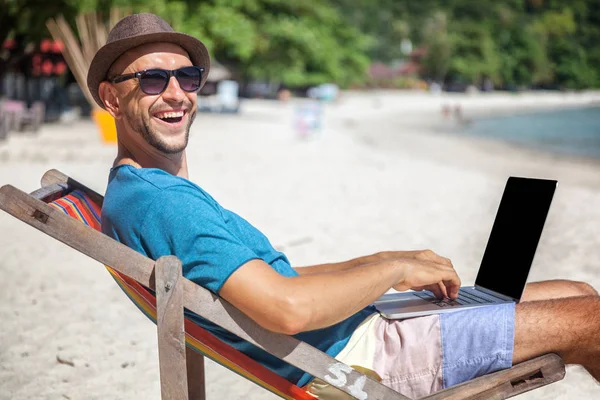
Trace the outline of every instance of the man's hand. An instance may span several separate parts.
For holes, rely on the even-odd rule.
[[[384,253],[383,257],[396,260],[402,264],[405,270],[404,279],[392,287],[396,290],[403,291],[410,289],[419,291],[424,290],[432,291],[438,298],[457,298],[461,282],[450,260],[437,254],[430,250],[422,251],[392,252]]]

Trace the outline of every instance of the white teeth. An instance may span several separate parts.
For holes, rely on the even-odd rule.
[[[161,119],[170,118],[174,118],[183,117],[184,113],[183,111],[179,111],[175,112],[168,112],[156,114],[156,117]]]

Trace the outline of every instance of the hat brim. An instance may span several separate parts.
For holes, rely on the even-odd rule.
[[[193,64],[205,68],[200,87],[204,86],[210,70],[210,57],[206,46],[199,40],[189,35],[176,32],[161,32],[142,35],[115,41],[104,46],[98,51],[91,62],[87,77],[87,84],[92,96],[96,102],[101,108],[105,109],[98,92],[100,83],[106,79],[108,71],[112,65],[122,54],[131,49],[144,44],[162,42],[177,44],[187,51]]]

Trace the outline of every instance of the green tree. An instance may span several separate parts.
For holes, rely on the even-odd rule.
[[[554,1],[548,3],[547,8],[537,22],[537,28],[544,36],[548,43],[548,50],[552,63],[553,73],[558,84],[567,88],[578,89],[600,86],[600,50],[598,50],[598,41],[600,41],[600,14],[593,4],[600,6],[598,1],[585,1],[577,0],[572,2]]]
[[[423,40],[422,44],[427,48],[427,54],[423,60],[424,72],[425,76],[437,82],[443,82],[451,65],[454,43],[448,32],[448,19],[446,14],[441,11],[437,11],[426,20],[422,34]]]
[[[183,1],[157,0],[153,2],[115,0],[114,5],[129,6],[135,11],[146,11],[153,12],[169,21],[175,29],[190,34],[203,40],[215,58],[231,69],[242,79],[263,79],[293,86],[306,86],[332,81],[344,86],[364,80],[369,61],[365,53],[369,45],[369,38],[342,18],[338,10],[326,2],[319,0],[300,0],[291,2],[283,0],[193,0]]]
[[[48,35],[45,26],[46,19],[61,13],[74,25],[74,16],[79,12],[92,10],[108,13],[111,7],[154,12],[169,21],[176,29],[204,40],[214,57],[231,69],[242,79],[263,79],[302,87],[332,80],[345,86],[364,79],[370,59],[392,63],[405,58],[400,45],[404,39],[410,39],[415,46],[430,49],[424,61],[423,77],[439,80],[444,78],[476,83],[483,77],[489,77],[499,86],[553,85],[570,88],[600,87],[600,0],[451,0],[296,0],[55,0],[0,0],[0,40],[16,36],[20,43],[37,42]],[[25,49],[0,55],[0,76],[9,61]]]
[[[376,60],[390,62],[401,57],[397,49],[399,40],[398,31],[403,39],[408,26],[408,36],[416,47],[424,46],[430,49],[429,55],[424,61],[423,77],[439,79],[445,69],[447,79],[475,83],[484,76],[490,78],[500,87],[525,87],[541,85],[579,88],[600,86],[600,0],[504,0],[500,2],[493,0],[425,0],[421,1],[403,0],[332,0],[345,18],[362,31],[374,38],[374,45],[369,51],[369,55]],[[446,25],[432,26],[430,21],[442,13],[446,16]],[[399,25],[404,27],[401,31],[393,28]]]
[[[472,23],[460,23],[459,26],[454,27],[453,31],[454,51],[450,64],[449,73],[451,76],[470,84],[478,84],[484,77],[488,77],[497,82],[498,73],[500,66],[500,61],[496,45],[491,35],[491,32],[480,25]]]
[[[74,27],[74,17],[79,13],[93,10],[107,15],[112,7],[128,9],[134,12],[152,12],[166,19],[175,29],[197,37],[204,41],[214,57],[231,69],[242,79],[263,79],[282,83],[292,86],[304,86],[333,81],[344,86],[364,80],[369,61],[366,52],[370,44],[369,38],[341,17],[340,11],[327,1],[311,0],[286,1],[281,0],[61,0],[50,2],[39,0],[0,0],[0,42],[11,35],[21,37],[23,43],[32,42],[37,43],[42,37],[49,37],[45,24],[47,19],[62,13]],[[5,57],[0,67],[5,67],[8,62]]]

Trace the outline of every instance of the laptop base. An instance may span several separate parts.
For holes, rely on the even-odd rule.
[[[414,292],[392,293],[384,295],[373,304],[382,316],[389,319],[401,319],[452,312],[498,304],[513,302],[512,300],[506,300],[493,297],[473,286],[467,286],[460,289],[459,301],[445,300],[438,300],[430,291]],[[460,298],[467,298],[469,302],[461,301]]]

